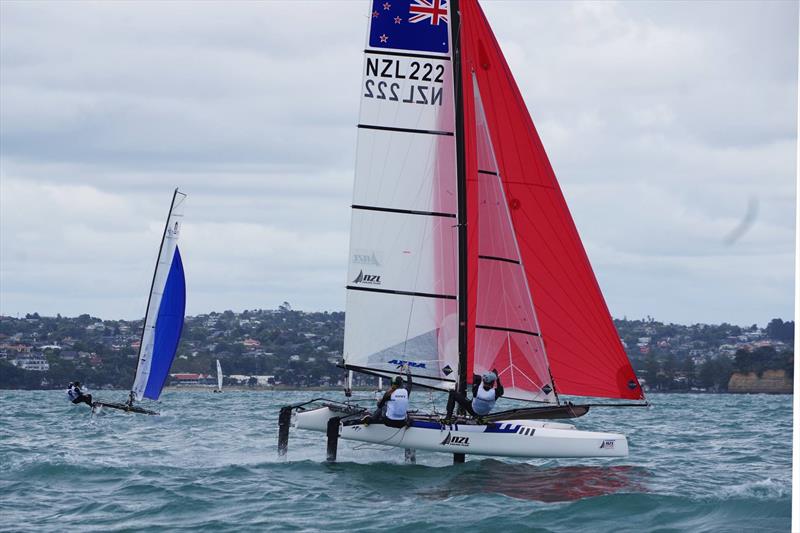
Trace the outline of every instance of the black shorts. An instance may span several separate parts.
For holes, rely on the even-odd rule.
[[[388,427],[397,428],[402,428],[406,426],[406,419],[400,420],[393,420],[388,418],[384,418],[380,421]]]

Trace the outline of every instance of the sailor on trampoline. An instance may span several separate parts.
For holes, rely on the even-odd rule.
[[[382,423],[388,427],[401,428],[406,426],[409,401],[412,385],[412,381],[409,368],[405,366],[406,370],[406,382],[404,387],[404,381],[401,376],[397,376],[393,379],[390,387],[378,402],[377,409],[371,416],[367,416],[362,419],[362,423],[368,425],[371,423]]]
[[[67,394],[70,400],[74,404],[85,403],[91,407],[93,407],[92,394],[87,394],[82,391],[80,382],[75,381],[70,383],[67,390]]]
[[[463,392],[450,391],[447,407],[447,414],[445,419],[445,423],[451,423],[453,419],[453,412],[456,402],[480,423],[483,423],[483,417],[487,415],[491,412],[495,405],[496,400],[504,395],[504,390],[499,378],[497,370],[495,368],[490,372],[486,372],[482,376],[474,375],[472,388],[473,398],[471,403]]]

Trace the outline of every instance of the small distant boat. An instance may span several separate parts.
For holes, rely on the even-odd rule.
[[[175,188],[164,230],[151,286],[139,351],[137,367],[133,385],[127,402],[121,403],[98,401],[94,403],[94,407],[106,407],[131,412],[154,415],[159,413],[133,404],[144,399],[158,400],[168,377],[178,346],[184,322],[186,295],[184,270],[177,243],[180,232],[186,195]]]
[[[217,358],[216,362],[217,372],[217,388],[212,392],[217,393],[222,393],[223,376],[220,362]]]

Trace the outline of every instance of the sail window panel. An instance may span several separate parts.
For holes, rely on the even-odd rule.
[[[359,128],[358,133],[358,145],[353,202],[356,205],[426,212],[456,214],[457,204],[455,139],[449,136],[413,134],[401,132]]]
[[[453,218],[355,209],[352,211],[351,234],[351,249],[348,273],[348,285],[377,289],[452,296],[457,295],[457,232]]]
[[[478,374],[496,369],[504,387],[506,397],[510,398],[548,402],[556,402],[545,361],[542,343],[539,337],[513,332],[478,329],[475,334],[474,372]],[[548,393],[542,390],[546,385],[551,385]]]
[[[455,125],[453,98],[452,66],[449,60],[430,57],[407,57],[391,54],[376,53],[365,54],[359,120],[360,124],[416,130],[453,132]]]
[[[401,362],[408,362],[413,376],[428,376],[429,380],[414,378],[417,382],[444,389],[452,387],[452,382],[458,374],[458,306],[457,300],[355,290],[348,290],[346,309],[347,319],[345,327],[344,358],[346,364],[380,371],[397,372]]]
[[[527,285],[522,268],[517,264],[488,259],[478,261],[478,286],[476,308],[476,325],[504,328],[539,334],[539,326],[528,293]]]
[[[489,256],[519,261],[520,259],[506,200],[499,177],[490,175],[479,174],[477,190],[478,194],[478,254],[482,256]]]

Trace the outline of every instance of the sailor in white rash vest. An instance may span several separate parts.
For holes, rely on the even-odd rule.
[[[367,416],[362,419],[363,424],[368,425],[371,423],[382,423],[390,427],[401,428],[406,426],[406,421],[412,382],[410,373],[407,369],[407,382],[404,388],[404,379],[400,376],[396,376],[393,380],[391,386],[378,402],[377,410],[370,416]]]
[[[94,407],[92,398],[92,394],[87,394],[82,391],[80,382],[71,382],[68,386],[67,391],[67,395],[72,404],[76,404],[81,403],[85,403],[91,407]]]
[[[487,415],[491,412],[495,405],[496,400],[505,393],[497,372],[494,368],[493,371],[484,373],[482,376],[474,375],[473,380],[473,398],[471,402],[467,399],[465,394],[450,391],[447,407],[447,414],[445,420],[450,421],[453,417],[453,412],[456,402],[472,416],[479,419],[483,416]]]

